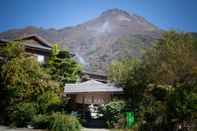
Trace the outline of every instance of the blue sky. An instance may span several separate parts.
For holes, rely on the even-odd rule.
[[[197,32],[197,0],[0,0],[0,32],[15,28],[20,28],[31,25],[39,27],[48,28],[61,28],[76,25],[91,19],[97,16],[104,11],[110,9],[114,8],[118,8],[122,9],[131,13],[133,12],[144,17],[150,22],[162,29],[176,29],[180,31],[184,31]]]

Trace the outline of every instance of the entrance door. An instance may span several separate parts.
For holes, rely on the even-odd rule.
[[[89,117],[86,117],[88,116],[85,117],[89,119],[86,119],[86,125],[84,126],[91,128],[102,128],[106,127],[105,121],[102,119],[103,113],[102,115],[99,111],[99,109],[101,105],[94,105],[92,104],[88,106]]]

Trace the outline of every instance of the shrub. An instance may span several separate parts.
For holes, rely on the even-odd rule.
[[[38,109],[40,113],[46,113],[48,112],[50,107],[54,106],[58,106],[59,105],[61,101],[59,96],[57,95],[58,94],[51,91],[48,91],[42,94],[43,95],[38,96],[37,101],[38,105]]]
[[[33,116],[36,114],[36,110],[33,104],[31,103],[20,103],[15,106],[9,109],[10,115],[9,117],[11,122],[11,125],[21,127],[25,126],[29,124],[30,124],[31,121]]]
[[[107,104],[102,107],[101,108],[101,112],[103,115],[104,120],[105,120],[108,127],[110,128],[115,127],[115,128],[119,128],[124,126],[125,119],[124,118],[123,111],[126,105],[124,101],[120,100],[116,101],[113,101]]]
[[[49,115],[45,115],[39,114],[40,115],[35,115],[32,120],[32,126],[37,129],[45,129],[49,128],[50,123],[49,118],[50,120],[50,116]]]
[[[79,131],[81,127],[81,126],[77,118],[73,116],[62,114],[64,113],[57,112],[55,113],[53,113],[50,120],[50,130],[55,131]]]

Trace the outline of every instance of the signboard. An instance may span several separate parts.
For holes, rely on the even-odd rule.
[[[83,94],[77,94],[76,97],[75,102],[77,103],[84,104],[82,103],[87,104],[104,104],[109,102],[111,98],[111,95],[106,93],[85,93]]]
[[[135,120],[134,117],[134,113],[132,112],[126,112],[126,117],[127,123],[126,124],[126,128],[131,128],[134,124]]]

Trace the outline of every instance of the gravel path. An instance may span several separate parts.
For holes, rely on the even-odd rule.
[[[29,129],[25,128],[11,128],[3,126],[0,126],[0,131],[44,131],[42,130]],[[107,129],[99,129],[87,128],[83,128],[82,131],[110,131]]]
[[[110,131],[107,129],[97,129],[89,128],[85,128],[81,130],[84,131]]]
[[[44,131],[42,130],[37,130],[33,129],[21,128],[11,128],[3,126],[0,126],[0,131]]]

